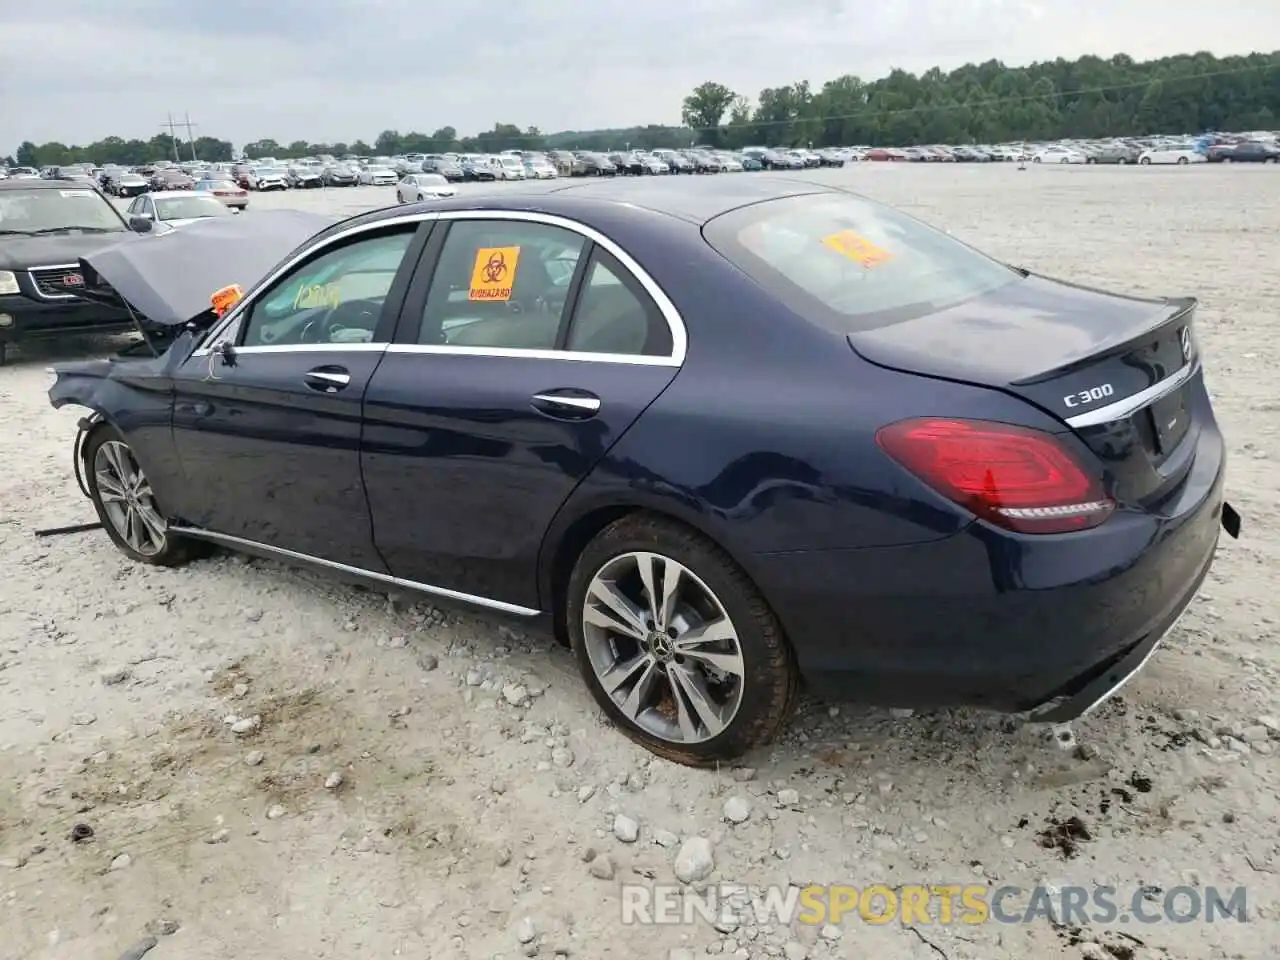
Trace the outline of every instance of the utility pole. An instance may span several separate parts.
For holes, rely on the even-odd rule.
[[[189,112],[184,112],[185,120],[185,125],[188,135],[188,141],[191,148],[192,159],[194,163],[198,161],[193,133],[193,127],[197,125],[190,120]]]
[[[174,120],[171,112],[166,123],[160,125],[166,128],[171,137],[175,162],[180,162],[180,158],[177,143],[176,130],[179,125]]]

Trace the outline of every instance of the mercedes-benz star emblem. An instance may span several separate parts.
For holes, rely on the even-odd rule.
[[[1185,327],[1180,331],[1180,342],[1182,354],[1185,361],[1190,361],[1192,352],[1192,343],[1189,328]]]

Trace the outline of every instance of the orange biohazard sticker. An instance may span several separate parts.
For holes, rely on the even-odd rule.
[[[875,268],[893,259],[893,255],[886,250],[872,243],[853,230],[843,230],[823,238],[822,243],[829,248],[858,263],[866,269]]]
[[[517,246],[494,248],[480,248],[476,254],[469,289],[469,301],[491,301],[504,302],[510,300],[521,248]]]
[[[234,284],[220,289],[211,295],[210,302],[216,316],[221,317],[243,297],[242,287]]]

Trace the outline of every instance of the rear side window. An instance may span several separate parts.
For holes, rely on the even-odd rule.
[[[740,208],[710,220],[703,229],[709,244],[794,311],[836,332],[844,334],[885,326],[942,310],[1021,279],[1019,273],[945,234],[889,207],[852,195],[817,194],[773,200]]]

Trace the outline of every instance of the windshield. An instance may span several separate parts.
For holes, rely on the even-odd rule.
[[[277,177],[281,174],[273,168],[260,168],[254,171],[254,175],[260,178],[269,177]]]
[[[214,198],[195,196],[188,197],[160,198],[155,199],[158,217],[162,220],[185,219],[232,215],[230,209]]]
[[[43,234],[77,230],[91,232],[126,232],[126,225],[110,203],[94,191],[85,189],[47,189],[17,190],[9,189],[0,194],[0,234]]]
[[[840,334],[884,326],[939,311],[1017,281],[1021,276],[1011,268],[902,213],[860,197],[819,194],[775,200],[748,206],[712,219],[703,229],[707,240],[718,251],[767,290],[798,313]]]

